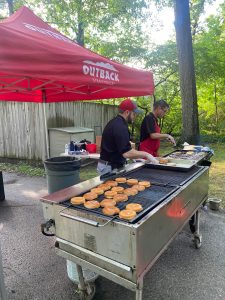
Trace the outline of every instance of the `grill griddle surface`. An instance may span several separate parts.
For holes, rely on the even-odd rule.
[[[201,169],[201,167],[197,166],[195,166],[187,172],[183,172],[167,170],[153,169],[147,168],[149,167],[144,167],[133,172],[128,174],[130,176],[128,177],[136,178],[140,180],[147,180],[151,182],[153,184],[163,185],[178,186],[184,185],[191,177],[198,173]]]
[[[152,185],[151,187],[147,188],[143,191],[138,193],[137,195],[128,197],[128,201],[122,202],[117,203],[117,207],[121,210],[125,209],[126,205],[130,203],[138,203],[142,205],[143,206],[143,210],[141,212],[137,213],[136,217],[130,221],[125,220],[121,220],[118,216],[114,217],[107,216],[102,213],[102,208],[94,209],[88,209],[86,208],[82,205],[73,205],[70,203],[70,199],[62,203],[62,205],[75,209],[91,213],[92,214],[96,214],[102,216],[103,216],[108,219],[110,219],[114,218],[122,222],[136,223],[140,218],[148,212],[159,204],[177,189],[173,187],[169,186],[162,186]],[[98,201],[100,202],[105,198],[104,195],[100,195],[97,200]],[[123,186],[125,188],[131,187],[125,184],[119,184],[119,186]]]
[[[124,202],[118,202],[117,207],[121,210],[125,209],[126,205],[130,203],[138,203],[143,206],[143,210],[137,214],[135,218],[129,221],[125,220],[121,220],[118,216],[107,216],[102,213],[102,208],[94,209],[88,209],[81,205],[72,205],[69,199],[60,204],[64,206],[74,209],[102,216],[108,219],[115,219],[122,222],[131,223],[135,223],[151,210],[158,205],[167,198],[173,193],[182,185],[186,183],[191,178],[196,174],[201,171],[202,167],[198,166],[195,166],[187,172],[183,172],[167,170],[154,169],[150,169],[144,166],[144,167],[128,173],[121,177],[138,179],[140,181],[147,180],[151,182],[151,186],[143,191],[134,196],[129,196],[128,201]],[[103,194],[97,197],[97,201],[101,202],[105,198]],[[126,184],[118,184],[126,188],[132,187]],[[109,180],[111,178],[107,178],[105,181]]]

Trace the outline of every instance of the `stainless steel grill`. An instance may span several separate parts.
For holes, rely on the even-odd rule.
[[[44,215],[47,221],[42,227],[44,234],[51,226],[55,228],[57,254],[78,264],[78,270],[81,280],[81,293],[85,299],[91,299],[83,279],[80,265],[88,268],[111,280],[136,292],[136,300],[142,300],[143,277],[168,245],[193,215],[192,229],[196,248],[201,246],[201,237],[199,233],[199,226],[198,209],[207,198],[208,188],[208,167],[195,166],[186,172],[182,172],[167,170],[154,170],[141,163],[127,166],[123,175],[127,178],[134,178],[151,181],[152,186],[135,196],[130,197],[127,202],[118,204],[121,209],[128,203],[135,202],[141,203],[145,209],[137,217],[130,222],[123,221],[117,218],[112,218],[104,216],[100,209],[88,210],[82,207],[75,207],[70,205],[69,199],[74,196],[81,195],[104,181],[98,177],[47,196],[41,199],[43,206]]]

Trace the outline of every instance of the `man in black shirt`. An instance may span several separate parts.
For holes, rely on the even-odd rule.
[[[109,122],[104,129],[102,136],[100,158],[97,169],[100,174],[108,173],[112,171],[112,169],[117,169],[122,167],[126,164],[126,159],[135,159],[142,158],[154,163],[159,163],[153,156],[146,152],[142,151],[138,151],[131,148],[130,140],[130,136],[128,128],[128,124],[132,124],[137,114],[142,112],[137,108],[137,104],[129,98],[120,103],[119,108],[119,114]]]
[[[177,145],[174,139],[171,135],[167,134],[164,134],[160,132],[160,127],[158,123],[158,119],[164,117],[168,111],[169,107],[168,103],[164,100],[159,100],[154,103],[153,108],[153,112],[152,112],[145,117],[142,122],[141,127],[140,145],[139,149],[147,152],[154,156],[154,157],[159,156],[158,152],[160,145],[160,140],[165,139],[172,143],[173,145]]]

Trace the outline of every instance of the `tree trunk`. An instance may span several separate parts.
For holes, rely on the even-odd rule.
[[[81,22],[79,22],[78,25],[77,41],[77,42],[80,46],[84,46],[84,30],[83,23]]]
[[[7,0],[8,7],[9,13],[9,15],[12,15],[14,13],[13,0]]]
[[[80,0],[77,2],[78,6],[77,16],[78,24],[77,38],[77,42],[80,46],[84,46],[85,42],[84,41],[84,23],[83,16],[84,18],[83,13],[83,5],[82,0]]]
[[[218,120],[219,120],[218,116],[218,112],[217,97],[217,91],[216,82],[214,85],[214,101],[215,107],[216,123],[216,131],[218,134],[219,130],[219,124]]]
[[[199,127],[198,116],[198,111],[197,98],[193,55],[192,42],[190,22],[189,1],[187,0],[175,0],[175,22],[176,36],[178,56],[179,67],[180,83],[182,103],[182,112],[183,130],[181,139],[191,144],[198,144],[200,141]]]

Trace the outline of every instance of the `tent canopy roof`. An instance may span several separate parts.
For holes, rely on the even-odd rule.
[[[0,34],[1,38],[0,49],[0,100],[7,101],[54,102],[84,100],[91,100],[134,96],[153,95],[154,89],[153,76],[151,72],[139,70],[117,63],[80,46],[56,30],[52,28],[38,17],[30,10],[26,7],[22,7],[15,13],[7,19],[0,23]]]

